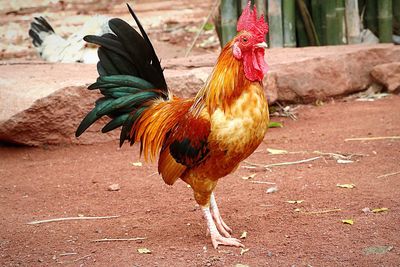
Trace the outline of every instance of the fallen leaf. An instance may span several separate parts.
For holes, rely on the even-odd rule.
[[[384,207],[382,208],[378,208],[372,209],[373,214],[374,213],[378,213],[383,212],[390,210],[389,209]]]
[[[141,254],[151,254],[152,253],[151,250],[150,250],[146,248],[138,248],[137,251]]]
[[[246,253],[250,250],[249,248],[243,249],[245,248],[241,248],[240,256],[241,255],[242,255]]]
[[[289,151],[277,149],[267,148],[268,153],[272,154],[272,155],[287,154],[288,152]]]
[[[304,200],[290,200],[285,202],[288,202],[286,203],[294,204],[298,204],[304,202]]]
[[[253,178],[258,174],[255,173],[253,174],[252,174],[248,176],[242,176],[241,178],[244,180],[248,180]]]
[[[120,189],[120,185],[118,184],[112,184],[108,187],[108,191],[119,191]]]
[[[337,163],[342,164],[354,163],[353,162],[352,160],[339,159],[338,158]]]
[[[341,221],[343,222],[341,223],[352,225],[354,224],[354,221],[351,219],[346,219]]]
[[[241,234],[240,239],[245,239],[247,236],[247,232],[245,231]]]
[[[136,167],[141,167],[143,165],[142,162],[132,162],[131,164]]]
[[[384,254],[391,251],[393,248],[393,246],[372,246],[370,247],[364,248],[363,251],[365,255],[376,254]]]
[[[302,210],[299,208],[294,209],[295,212],[300,212]]]
[[[249,267],[249,265],[242,264],[238,263],[239,264],[234,265],[234,267]]]
[[[372,212],[370,208],[366,207],[362,209],[363,212],[367,214]]]
[[[278,191],[278,189],[275,185],[274,187],[271,187],[266,190],[266,193],[274,193]]]
[[[355,184],[338,184],[335,186],[342,188],[346,188],[350,189],[355,188]]]
[[[282,128],[283,126],[283,124],[279,122],[269,122],[268,127],[269,128]]]

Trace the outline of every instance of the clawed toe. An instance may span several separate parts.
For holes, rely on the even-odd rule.
[[[229,237],[231,238],[224,237],[220,235],[216,235],[211,237],[213,246],[216,250],[217,249],[219,245],[230,246],[240,247],[244,247],[244,246],[239,239],[233,238]]]

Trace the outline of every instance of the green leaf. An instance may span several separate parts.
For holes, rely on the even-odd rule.
[[[204,28],[203,26],[204,31],[209,31],[214,30],[215,27],[213,23],[211,23],[207,22],[204,26]]]
[[[268,127],[271,128],[282,128],[283,126],[283,124],[279,122],[271,122],[273,121],[269,122],[269,123]]]

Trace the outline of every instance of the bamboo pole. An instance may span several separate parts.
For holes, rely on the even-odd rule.
[[[296,29],[297,43],[299,47],[304,47],[309,45],[309,44],[306,32],[302,18],[299,11],[297,11],[296,14]],[[298,6],[297,4],[297,8],[298,10]]]
[[[255,0],[254,3],[257,9],[257,12],[260,16],[260,14],[264,14],[264,18],[266,18],[267,10],[267,0]]]
[[[393,25],[392,8],[392,0],[379,0],[378,3],[378,23],[379,35],[379,39],[381,43],[388,43],[392,42],[392,29]]]
[[[269,25],[270,33],[269,31],[270,41],[270,47],[283,47],[283,38],[282,17],[282,0],[269,0],[268,3],[269,4],[268,9]]]
[[[336,1],[334,0],[326,0],[325,3],[325,10],[326,30],[326,35],[327,45],[335,45],[338,43],[337,38],[337,29],[338,27],[336,17]]]
[[[283,0],[283,25],[284,43],[284,47],[296,47],[295,16],[295,0]]]
[[[228,42],[236,35],[237,13],[237,2],[235,1],[225,0],[221,0],[221,26],[222,46],[223,46]]]
[[[323,15],[322,5],[321,4],[321,0],[311,0],[311,13],[314,24],[319,41],[321,45],[325,45],[326,43],[325,32],[326,24],[324,19],[322,19]]]
[[[346,19],[347,39],[349,44],[356,44],[361,42],[360,29],[360,20],[358,6],[358,1],[356,0],[346,0],[345,5],[346,5],[345,16],[346,14]]]
[[[397,35],[400,35],[400,0],[393,0],[392,5],[393,3],[393,33]]]
[[[346,44],[347,42],[346,34],[345,33],[346,29],[345,20],[345,5],[344,0],[336,0],[336,9],[337,29],[337,44]]]
[[[299,11],[301,15],[305,30],[305,31],[307,35],[308,41],[310,45],[315,46],[320,45],[320,44],[314,25],[310,14],[308,11],[307,6],[304,0],[298,0],[296,1]]]
[[[372,31],[376,36],[378,36],[378,32],[377,15],[377,1],[375,0],[366,0],[365,7],[364,19],[365,27]]]

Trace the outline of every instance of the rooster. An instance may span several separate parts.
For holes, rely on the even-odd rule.
[[[265,36],[268,31],[268,25],[262,16],[258,18],[256,8],[251,9],[250,1],[238,20],[237,27],[238,34],[223,49],[207,82],[194,98],[183,99],[173,96],[168,89],[159,60],[147,35],[135,14],[128,4],[129,10],[139,28],[141,35],[121,19],[115,18],[108,21],[112,32],[101,36],[85,36],[85,41],[99,45],[98,53],[100,60],[97,66],[99,77],[88,89],[99,89],[104,96],[97,100],[94,108],[88,113],[79,126],[76,132],[77,138],[101,116],[108,116],[112,119],[102,128],[102,132],[107,132],[122,126],[120,136],[120,147],[126,139],[131,145],[140,141],[140,152],[148,160],[154,160],[158,155],[158,170],[166,184],[173,185],[179,178],[191,186],[194,192],[194,199],[201,206],[214,249],[221,245],[244,247],[241,241],[231,236],[232,231],[221,217],[213,192],[219,179],[233,172],[261,143],[267,130],[269,119],[268,107],[262,85],[262,80],[268,69],[264,56],[266,45]]]
[[[74,62],[91,63],[97,63],[98,59],[96,51],[96,47],[88,47],[86,43],[84,42],[83,37],[90,34],[96,34],[100,35],[111,32],[108,26],[109,18],[101,15],[96,15],[87,20],[79,30],[67,38],[64,38],[57,34],[44,17],[35,17],[30,27],[29,34],[32,39],[32,42],[40,56],[45,60],[51,62],[74,63]]]

